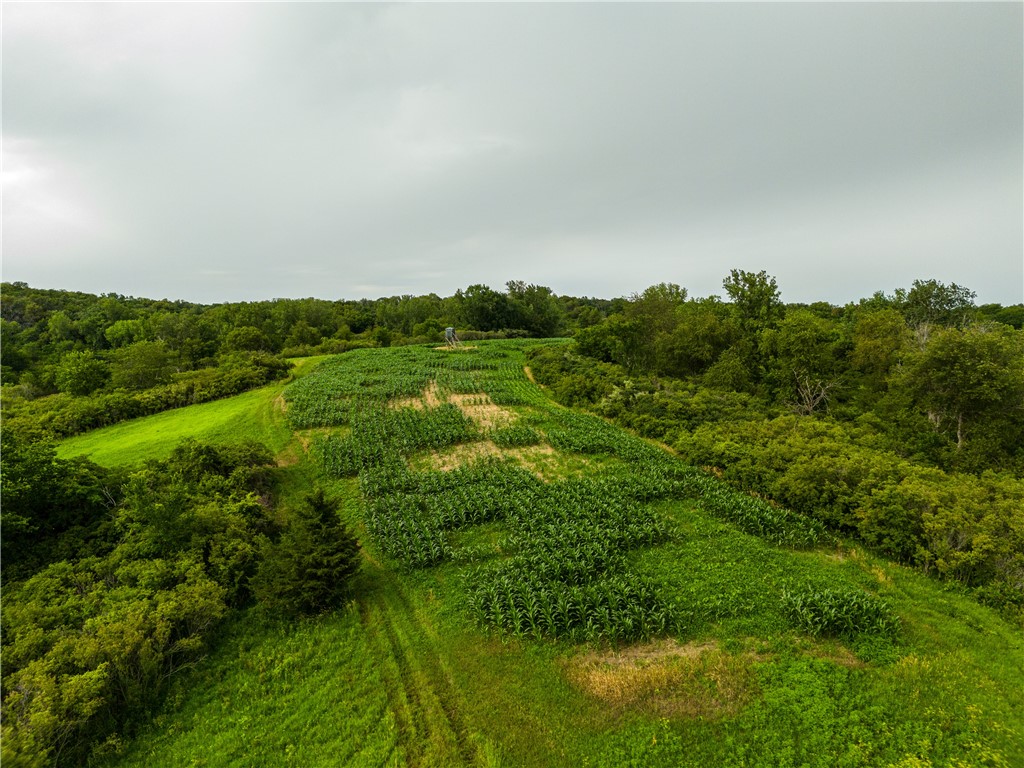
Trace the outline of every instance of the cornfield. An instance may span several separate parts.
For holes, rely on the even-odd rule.
[[[347,433],[317,438],[313,449],[324,471],[335,477],[359,477],[367,529],[383,554],[403,569],[431,568],[450,562],[483,562],[463,571],[466,610],[482,627],[512,636],[621,641],[683,631],[693,612],[667,600],[656,585],[639,576],[630,565],[632,550],[656,546],[675,535],[649,505],[660,500],[695,500],[703,510],[779,546],[812,547],[826,535],[820,524],[732,489],[698,469],[683,464],[667,452],[590,415],[553,407],[523,373],[522,349],[535,341],[488,342],[467,353],[448,353],[424,347],[355,351],[329,361],[287,390],[288,416],[295,428],[348,426]],[[418,454],[483,440],[505,449],[544,444],[563,454],[609,457],[603,467],[585,476],[545,482],[507,458],[484,458],[448,471],[412,471],[409,460]],[[460,553],[453,543],[453,532],[495,522],[503,532],[491,550]],[[505,421],[489,428],[474,422],[460,406],[502,408]],[[787,593],[787,604],[797,616],[810,612],[807,601]]]

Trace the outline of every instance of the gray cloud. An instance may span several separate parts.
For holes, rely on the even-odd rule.
[[[85,4],[8,4],[3,12],[4,277],[42,286],[210,301],[311,295],[348,298],[434,291],[445,295],[471,283],[525,279],[567,294],[626,295],[659,281],[679,282],[696,295],[718,293],[729,268],[765,269],[778,278],[785,300],[843,302],[933,277],[970,286],[982,301],[1019,302],[1024,291],[1021,5],[1017,4],[399,4]]]

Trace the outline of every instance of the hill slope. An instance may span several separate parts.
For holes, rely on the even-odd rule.
[[[318,478],[343,502],[343,514],[361,533],[366,558],[357,605],[298,625],[282,625],[250,611],[228,627],[215,653],[179,686],[148,732],[126,745],[111,745],[110,765],[443,765],[1006,765],[1024,764],[1024,644],[1016,631],[992,612],[920,575],[808,527],[806,521],[722,488],[661,450],[602,422],[553,405],[523,372],[522,350],[531,342],[496,342],[457,354],[425,348],[367,350],[332,359],[287,389],[287,417],[310,451],[297,455],[295,442],[279,441],[285,497]],[[258,421],[278,395],[270,388],[222,403],[225,424]]]
[[[187,438],[218,443],[249,439],[265,443],[273,450],[280,451],[293,438],[284,416],[282,394],[289,382],[280,382],[232,397],[168,411],[102,428],[67,439],[59,445],[57,453],[61,459],[82,455],[104,466],[166,458],[180,441]],[[292,380],[308,373],[323,357],[295,359]]]

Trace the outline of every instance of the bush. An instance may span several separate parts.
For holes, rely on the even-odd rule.
[[[106,383],[110,376],[109,366],[90,351],[69,352],[63,357],[55,372],[55,382],[59,391],[72,395],[79,396],[87,395],[102,387]]]
[[[987,599],[1012,607],[1024,594],[1024,483],[1017,477],[989,472],[979,477],[924,467],[884,449],[882,438],[864,428],[821,420],[789,416],[772,420],[704,426],[680,436],[674,445],[683,457],[696,465],[720,467],[722,477],[737,487],[762,493],[790,509],[857,537],[882,554],[973,588],[998,581],[1007,586],[986,591]]]

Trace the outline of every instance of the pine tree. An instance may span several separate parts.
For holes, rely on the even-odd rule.
[[[328,500],[321,488],[309,495],[279,542],[268,546],[253,582],[253,591],[259,601],[273,610],[292,615],[309,615],[340,606],[350,593],[352,580],[358,570],[360,562],[360,547],[356,538],[339,520],[336,503]]]

